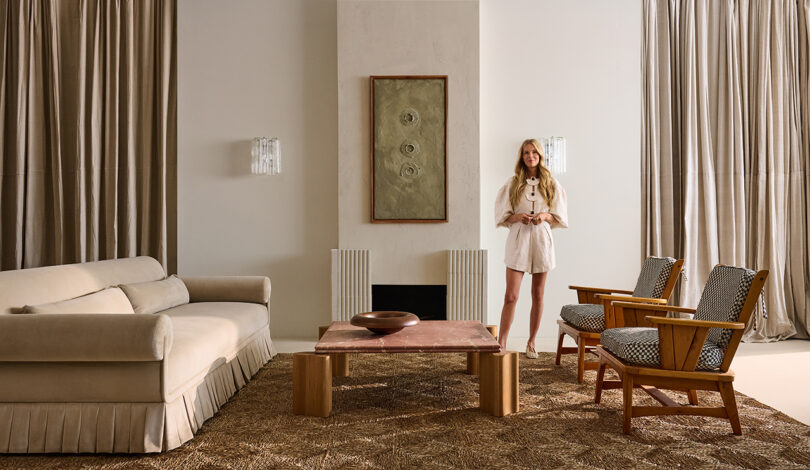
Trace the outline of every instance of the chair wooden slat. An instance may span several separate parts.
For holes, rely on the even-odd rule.
[[[600,296],[604,309],[605,329],[617,328],[615,309],[612,306],[611,300],[604,298]]]
[[[675,370],[676,366],[675,355],[675,348],[672,327],[671,325],[663,325],[658,328],[660,359],[661,368],[669,370]]]
[[[709,332],[709,328],[701,327],[696,328],[684,327],[675,327],[673,328],[684,330],[689,330],[691,335],[691,340],[686,354],[679,370],[694,371],[697,365]]]
[[[674,326],[666,325],[669,326],[673,336],[674,352],[675,359],[674,361],[676,370],[684,370],[684,364],[691,349],[696,330],[695,328],[680,326]],[[698,348],[698,356],[700,351]]]
[[[678,407],[643,406],[634,406],[632,412],[633,417],[651,416],[672,415],[698,415],[721,418],[726,418],[729,416],[724,408],[686,406]]]

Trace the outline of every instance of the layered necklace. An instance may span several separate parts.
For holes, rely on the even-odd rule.
[[[535,177],[531,177],[526,179],[526,184],[530,187],[530,191],[527,191],[525,196],[527,200],[531,201],[532,205],[531,215],[535,215],[535,204],[539,199],[539,190],[538,192],[539,179]]]

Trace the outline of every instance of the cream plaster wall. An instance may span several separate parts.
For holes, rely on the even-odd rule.
[[[272,279],[271,328],[274,337],[314,337],[315,326],[330,320],[330,284],[329,249],[337,247],[337,173],[336,2],[321,0],[242,0],[235,2],[216,0],[179,0],[178,11],[178,270],[181,275],[206,274],[246,274],[267,275]],[[250,140],[257,136],[279,136],[282,148],[282,174],[274,177],[249,175]]]
[[[479,1],[249,0],[226,4],[217,0],[180,0],[178,20],[178,271],[182,274],[260,274],[272,277],[273,332],[275,337],[312,337],[314,326],[329,320],[329,248],[371,248],[374,253],[374,283],[445,283],[446,248],[485,248],[490,250],[489,321],[498,322],[504,286],[502,258],[506,231],[492,228],[492,199],[514,164],[517,144],[527,136],[562,135],[568,137],[569,171],[559,179],[569,192],[571,229],[555,232],[559,265],[549,278],[541,336],[553,336],[560,306],[575,299],[565,286],[574,283],[632,286],[640,259],[640,6],[636,0],[485,0]],[[369,129],[368,76],[377,74],[449,74],[449,224],[369,224]],[[248,175],[249,140],[263,134],[282,138],[283,173],[275,178]],[[529,292],[523,292],[512,336],[524,334],[528,326]]]
[[[577,301],[568,284],[633,288],[641,260],[640,235],[640,100],[641,2],[633,0],[481,0],[481,247],[489,249],[489,315],[492,323],[499,322],[505,288],[504,247],[507,231],[493,228],[493,200],[498,189],[513,172],[519,144],[525,138],[555,135],[567,137],[568,172],[558,178],[568,194],[570,229],[554,231],[558,267],[548,277],[540,336],[555,336],[561,305]],[[524,281],[511,336],[527,336],[530,300],[528,275]]]
[[[373,283],[410,284],[444,284],[446,280],[446,250],[450,248],[478,248],[480,243],[479,216],[479,12],[477,0],[445,1],[399,1],[337,0],[338,67],[338,169],[339,248],[371,248]],[[449,222],[440,224],[370,224],[370,193],[369,150],[370,144],[369,75],[448,75],[448,132]]]

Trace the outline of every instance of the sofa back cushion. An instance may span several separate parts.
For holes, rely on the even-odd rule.
[[[36,305],[56,302],[71,299],[102,290],[112,286],[163,279],[166,275],[162,266],[154,258],[144,256],[140,257],[75,264],[5,271],[0,272],[0,315],[18,312],[26,305]]]
[[[66,313],[83,313],[96,314],[111,313],[130,314],[134,313],[133,308],[127,297],[120,288],[115,287],[72,299],[51,303],[23,307],[23,313],[45,313],[49,314]]]
[[[128,298],[135,312],[148,314],[162,311],[170,308],[189,303],[189,293],[183,281],[176,276],[173,275],[165,279],[156,281],[121,285],[120,286]]]

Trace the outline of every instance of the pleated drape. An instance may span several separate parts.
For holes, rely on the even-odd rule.
[[[795,304],[795,313],[792,317],[798,331],[805,337],[810,336],[810,286],[807,281],[810,276],[810,230],[810,1],[804,0],[798,5],[798,26],[800,97],[800,108],[802,127],[802,154],[804,161],[804,202],[806,211],[803,222],[797,217],[790,230],[794,232],[803,229],[804,237],[797,235],[790,240],[789,249],[797,254],[800,258],[789,257],[789,264],[791,273],[800,273],[804,270],[804,280],[800,275],[790,276],[791,297]],[[802,197],[799,191],[794,191],[793,196],[799,200],[793,202],[793,206],[798,206],[801,202]],[[804,291],[804,297],[800,294]]]
[[[174,259],[176,196],[176,7],[175,0],[0,0],[0,54],[3,66],[0,76],[0,145],[2,156],[0,183],[0,268],[4,270],[141,255],[153,256],[172,272]]]
[[[684,258],[687,281],[681,284],[681,303],[695,306],[711,268],[717,263],[771,270],[766,289],[767,319],[759,308],[744,338],[749,341],[777,340],[797,335],[807,337],[810,300],[810,259],[808,234],[810,211],[808,168],[810,164],[808,120],[808,12],[809,0],[719,0],[643,0],[643,199],[644,255],[672,255]]]

